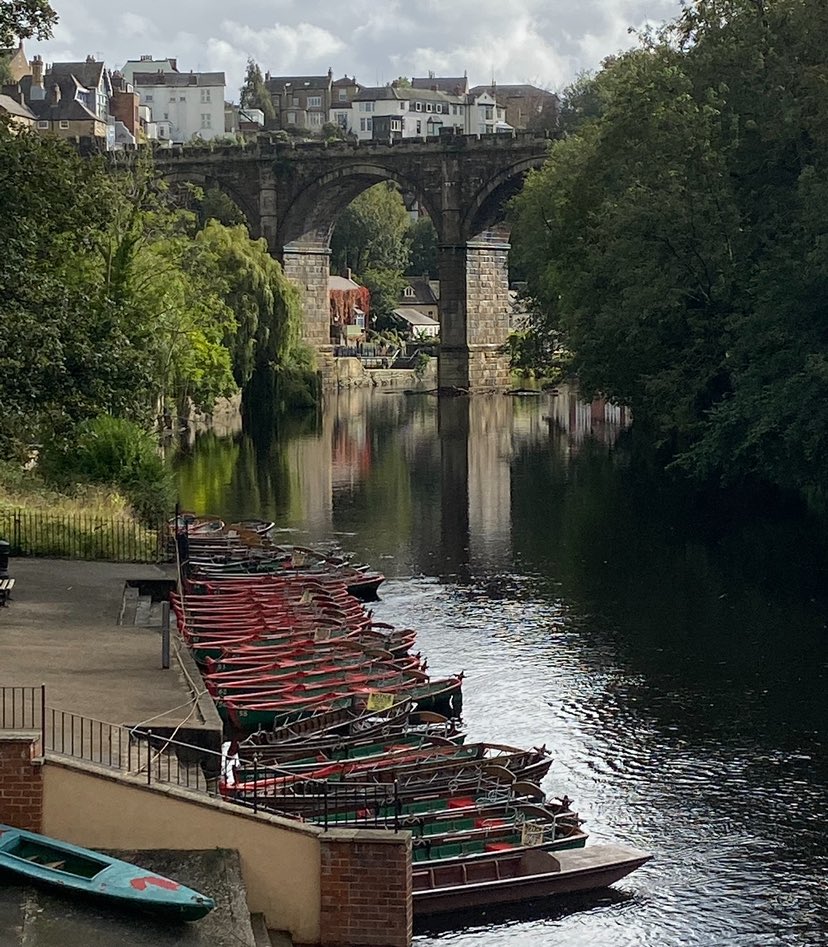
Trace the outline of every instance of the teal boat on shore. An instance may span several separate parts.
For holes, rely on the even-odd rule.
[[[20,881],[53,886],[65,891],[95,898],[117,906],[135,908],[175,919],[194,921],[203,917],[216,907],[213,899],[176,882],[130,863],[96,852],[45,836],[0,824],[0,870],[16,875]]]

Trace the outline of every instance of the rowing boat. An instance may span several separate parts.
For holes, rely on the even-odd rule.
[[[533,848],[515,853],[511,851],[494,853],[485,858],[461,860],[449,863],[431,862],[414,865],[412,876],[414,916],[420,917],[463,910],[599,889],[613,884],[645,864],[652,856],[647,852],[619,845],[601,844],[573,850],[549,852]]]
[[[52,838],[5,825],[0,825],[0,868],[29,882],[57,887],[73,893],[96,897],[118,905],[137,908],[192,921],[202,918],[214,908],[215,904],[211,898],[171,880],[124,861]]]

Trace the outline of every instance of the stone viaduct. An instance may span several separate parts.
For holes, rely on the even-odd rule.
[[[508,271],[509,230],[504,221],[504,204],[520,190],[526,172],[543,164],[550,141],[533,133],[353,144],[344,142],[260,142],[250,148],[177,148],[156,155],[156,168],[170,182],[190,182],[223,190],[244,212],[254,236],[265,238],[271,253],[282,261],[286,275],[300,286],[304,308],[304,340],[318,351],[324,375],[331,366],[328,287],[330,237],[338,215],[362,191],[381,181],[395,181],[405,194],[413,194],[430,215],[438,234],[441,337],[439,368],[439,386],[472,389],[499,388],[508,384],[508,360],[501,350],[509,329]]]

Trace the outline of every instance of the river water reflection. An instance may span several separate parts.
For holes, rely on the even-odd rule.
[[[375,611],[379,619],[416,627],[432,673],[466,671],[465,716],[471,738],[552,747],[556,758],[543,788],[572,796],[593,837],[630,843],[655,852],[654,861],[606,894],[457,918],[451,927],[419,930],[416,943],[478,947],[548,945],[601,947],[695,945],[820,947],[828,942],[828,767],[824,750],[828,719],[825,545],[819,524],[796,517],[762,516],[746,525],[732,517],[708,514],[647,481],[612,447],[619,418],[602,419],[568,396],[453,398],[357,391],[334,395],[320,418],[291,423],[272,439],[202,437],[177,462],[182,504],[229,518],[265,516],[297,542],[334,540],[390,577]]]

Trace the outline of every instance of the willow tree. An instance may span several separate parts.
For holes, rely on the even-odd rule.
[[[298,290],[285,276],[280,264],[270,256],[265,240],[251,240],[245,226],[225,227],[213,219],[197,234],[191,265],[193,271],[208,274],[234,316],[234,326],[225,338],[225,344],[231,353],[233,373],[248,405],[260,399],[270,402],[274,401],[278,376],[293,365],[299,345],[301,308]]]

